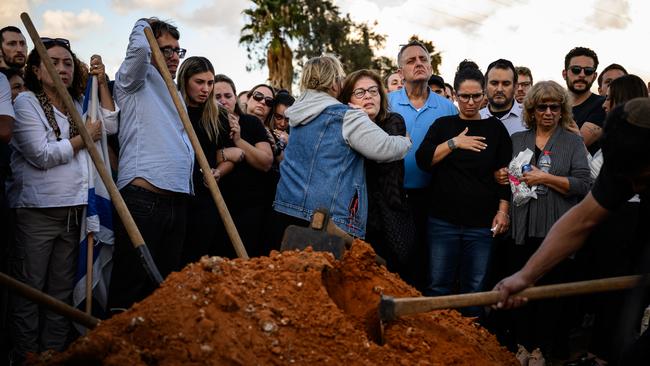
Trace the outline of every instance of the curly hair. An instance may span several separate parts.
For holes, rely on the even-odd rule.
[[[73,79],[71,84],[67,90],[73,99],[80,101],[84,93],[88,76],[88,67],[85,63],[81,62],[71,50],[63,44],[55,42],[45,44],[46,50],[56,46],[66,49],[70,54],[74,64]],[[28,56],[25,68],[25,87],[29,90],[37,94],[43,91],[42,83],[37,77],[35,73],[34,68],[40,67],[41,63],[41,58],[36,49],[33,49]]]
[[[572,123],[572,101],[566,89],[561,86],[557,83],[553,81],[540,81],[533,86],[526,95],[523,104],[524,113],[523,118],[524,125],[529,129],[536,129],[535,110],[538,104],[547,101],[552,101],[559,102],[561,106],[559,125],[564,128],[568,128]]]

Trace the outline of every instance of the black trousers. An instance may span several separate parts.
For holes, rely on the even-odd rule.
[[[179,268],[180,260],[185,236],[187,216],[187,202],[188,196],[184,194],[168,195],[161,195],[133,185],[122,188],[121,193],[123,198],[152,255],[154,261],[163,278]],[[157,286],[148,276],[129,238],[121,220],[117,219],[115,223],[115,249],[113,257],[113,267],[108,297],[108,309],[128,309],[132,304],[143,299],[153,292]]]
[[[428,284],[429,262],[429,252],[427,240],[427,221],[429,214],[429,208],[430,202],[428,189],[424,188],[418,189],[407,189],[407,202],[411,211],[412,216],[415,227],[415,242],[409,264],[404,267],[411,269],[409,271],[405,271],[400,274],[405,281],[422,292]]]

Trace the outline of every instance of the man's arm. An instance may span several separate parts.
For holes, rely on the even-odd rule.
[[[590,122],[584,122],[580,130],[580,135],[584,138],[584,142],[587,147],[598,140],[602,135],[603,132],[601,127],[594,123]]]
[[[130,36],[126,56],[116,75],[116,84],[127,92],[133,92],[142,86],[145,79],[147,67],[151,66],[151,50],[143,30],[150,25],[146,19],[139,19],[136,23]]]
[[[512,307],[520,304],[526,300],[511,295],[531,286],[547,272],[582,246],[588,236],[608,215],[609,211],[600,205],[590,192],[582,201],[567,212],[554,224],[542,244],[521,270],[498,283],[494,289],[501,292],[501,300],[497,307]]]
[[[11,99],[11,88],[4,74],[0,74],[0,142],[9,143],[12,136],[12,133],[14,121],[14,111]]]

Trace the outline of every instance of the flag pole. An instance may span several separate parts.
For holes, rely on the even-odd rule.
[[[94,234],[92,231],[87,234],[87,260],[86,267],[87,271],[86,276],[86,303],[85,310],[88,315],[91,315],[92,311],[93,276],[94,252]],[[88,115],[91,120],[97,120],[98,102],[98,81],[96,76],[92,76],[91,87],[89,111]]]

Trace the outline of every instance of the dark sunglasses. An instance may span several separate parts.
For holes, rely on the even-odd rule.
[[[569,69],[574,75],[579,75],[584,69],[584,74],[587,76],[593,75],[596,69],[593,67],[583,67],[575,65],[574,66],[570,66]]]
[[[184,58],[186,53],[186,49],[181,48],[163,47],[164,48],[160,48],[160,49],[163,54],[165,58],[171,58],[175,52],[176,53],[177,53],[180,59]]]
[[[265,97],[263,93],[259,92],[254,92],[251,97],[256,101],[258,102],[262,102],[263,99],[265,101],[263,102],[267,105],[265,106],[272,107],[273,105],[274,99],[270,97]]]
[[[51,43],[62,45],[69,49],[70,48],[70,44],[69,40],[61,38],[55,38],[41,37],[41,41],[45,44],[53,44]]]
[[[550,109],[552,113],[556,113],[560,111],[562,105],[558,104],[539,104],[535,106],[536,111],[541,113],[545,113],[548,109]]]

